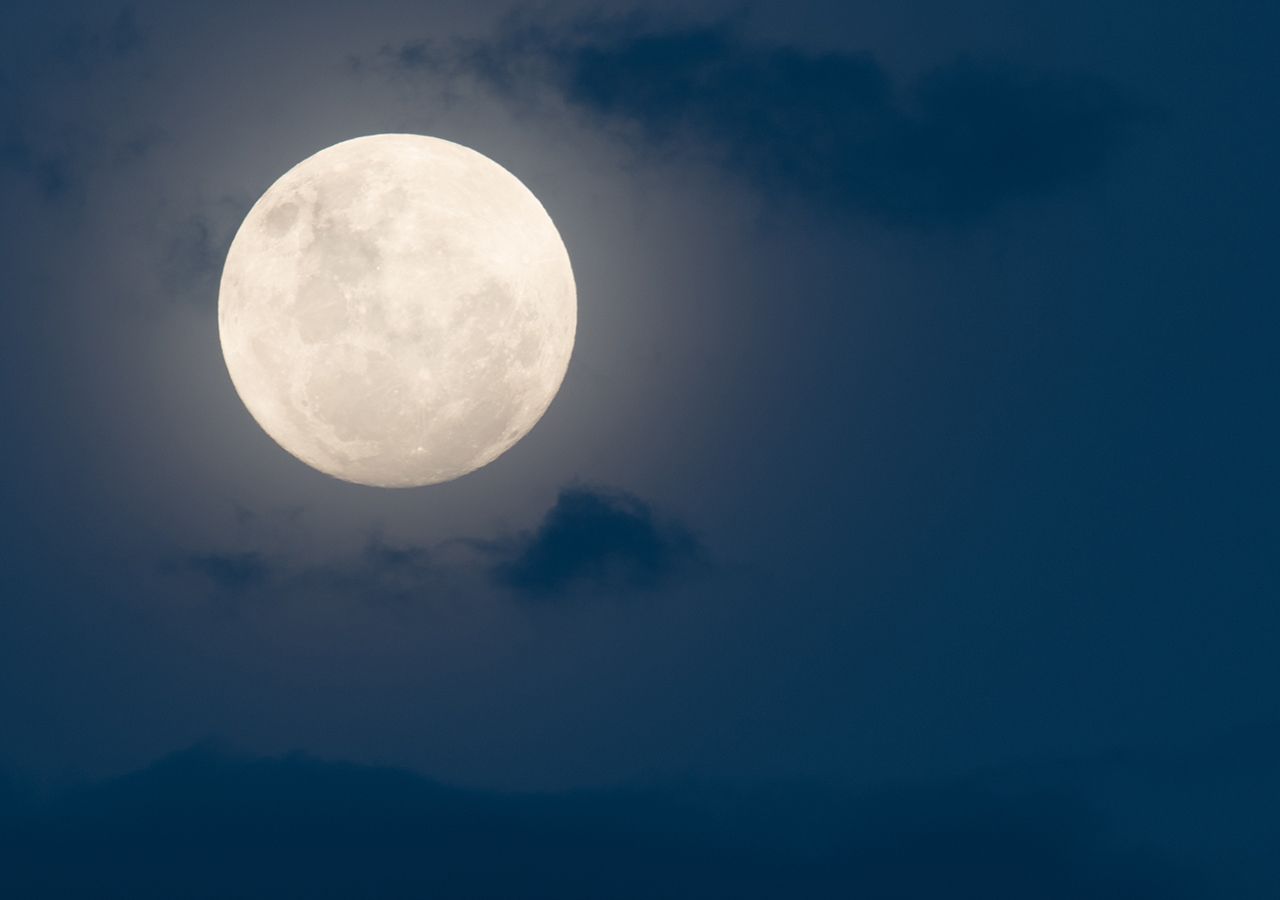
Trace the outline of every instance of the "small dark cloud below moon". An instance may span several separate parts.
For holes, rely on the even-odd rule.
[[[659,519],[648,504],[625,492],[575,486],[564,489],[537,529],[494,548],[499,557],[491,571],[498,583],[523,595],[550,596],[576,585],[652,590],[692,572],[705,562],[705,550],[695,536],[681,523]]]

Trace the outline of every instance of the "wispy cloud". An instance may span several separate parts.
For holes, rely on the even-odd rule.
[[[159,215],[155,224],[157,242],[162,251],[160,266],[164,288],[174,296],[210,308],[216,306],[218,280],[229,248],[239,225],[251,204],[237,197],[226,196],[203,204],[178,216]]]
[[[89,174],[103,164],[127,164],[146,156],[160,139],[158,128],[123,129],[119,122],[104,119],[94,104],[94,92],[99,84],[136,76],[147,49],[147,37],[132,6],[124,6],[106,17],[77,22],[52,35],[31,35],[30,52],[20,60],[12,59],[0,63],[0,166],[26,178],[48,202],[81,201]]]
[[[749,43],[730,23],[673,27],[633,15],[560,24],[526,16],[511,18],[490,38],[445,44],[411,40],[356,62],[358,67],[441,80],[470,78],[515,105],[548,110],[547,96],[577,112],[589,125],[614,134],[629,145],[714,165],[771,197],[797,199],[824,210],[889,222],[921,225],[970,221],[1019,198],[1039,195],[1099,172],[1119,151],[1148,112],[1120,89],[1097,78],[1047,75],[1009,64],[966,59],[939,66],[908,86],[897,85],[882,65],[868,55]]]
[[[495,586],[516,597],[546,599],[581,591],[613,594],[652,591],[698,574],[709,565],[706,550],[684,524],[656,513],[649,504],[623,491],[577,485],[564,488],[538,526],[530,531],[493,538],[460,538],[431,546],[392,542],[375,531],[358,554],[317,564],[299,564],[285,554],[258,549],[223,552],[205,551],[171,554],[161,565],[165,573],[197,577],[221,592],[243,595],[266,591],[317,591],[380,601],[424,599],[443,591]]]
[[[257,552],[210,552],[187,554],[176,560],[167,561],[163,567],[165,571],[193,573],[205,578],[219,589],[237,592],[242,592],[265,585],[273,574],[273,566],[266,556]]]

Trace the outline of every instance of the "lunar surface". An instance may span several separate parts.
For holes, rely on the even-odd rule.
[[[539,420],[557,392],[567,369],[576,331],[576,292],[568,254],[549,215],[525,185],[498,164],[463,146],[422,135],[382,134],[349,140],[320,151],[281,176],[254,205],[232,241],[220,284],[219,326],[222,349],[234,387],[256,421],[283,448],[314,468],[346,481],[384,487],[410,487],[447,481],[486,465],[518,442]]]

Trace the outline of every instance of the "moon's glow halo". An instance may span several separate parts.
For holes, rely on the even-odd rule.
[[[531,192],[500,165],[461,145],[421,135],[381,134],[344,141],[303,160],[274,183],[250,210],[230,246],[219,289],[219,330],[223,354],[236,391],[259,424],[283,448],[316,469],[343,480],[382,487],[408,487],[448,481],[484,466],[510,448],[536,424],[557,392],[567,369],[576,331],[576,291],[568,255],[552,220]]]

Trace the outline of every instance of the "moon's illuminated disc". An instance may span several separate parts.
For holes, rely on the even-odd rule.
[[[576,294],[569,258],[557,230],[541,204],[517,178],[480,153],[444,140],[415,135],[383,134],[347,140],[309,157],[277,180],[251,209],[230,246],[220,285],[219,324],[223,353],[235,388],[258,424],[287,451],[324,473],[352,482],[387,487],[427,485],[459,477],[494,460],[534,427],[558,391],[570,359],[576,328]]]

